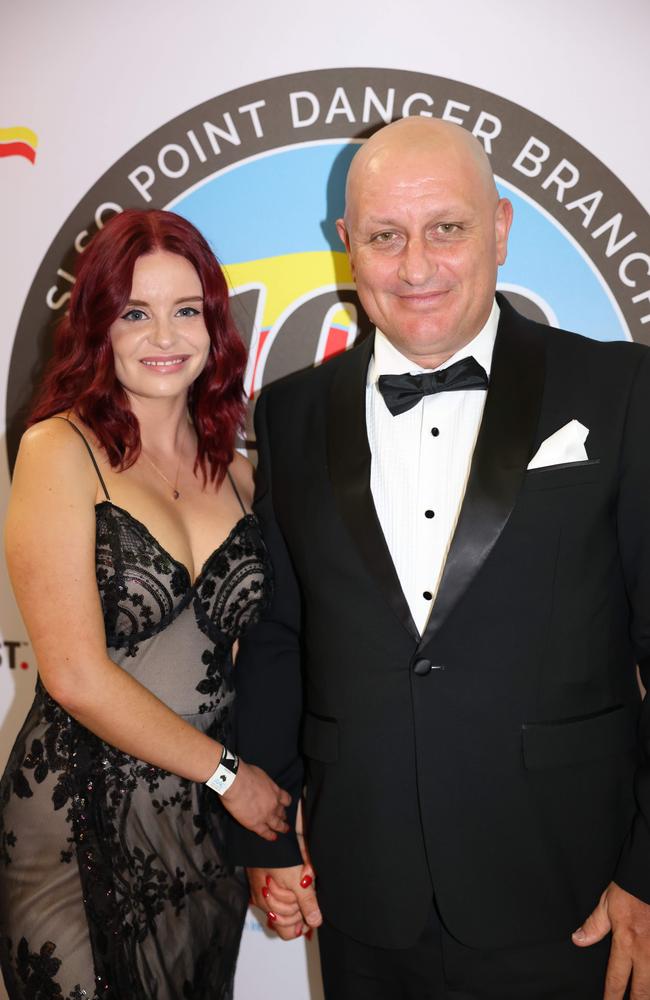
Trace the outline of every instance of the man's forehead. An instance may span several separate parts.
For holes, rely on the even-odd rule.
[[[420,221],[439,220],[442,216],[447,220],[461,221],[474,213],[476,206],[457,198],[446,198],[392,199],[377,200],[366,202],[362,199],[356,208],[359,222],[372,225],[407,219],[412,216]]]
[[[381,218],[391,214],[424,213],[434,215],[440,212],[460,214],[467,214],[475,209],[482,193],[476,185],[470,186],[459,183],[457,178],[451,182],[447,179],[439,176],[424,175],[419,177],[386,177],[371,179],[353,191],[350,203],[354,211],[365,218]]]
[[[436,171],[428,169],[420,171],[388,172],[366,176],[353,190],[354,196],[361,199],[395,198],[414,199],[432,197],[456,198],[463,200],[465,191],[474,189],[478,186],[454,171]]]
[[[467,213],[476,210],[496,193],[491,177],[478,169],[472,157],[456,156],[453,150],[449,156],[427,155],[425,150],[409,150],[402,153],[391,148],[390,155],[374,155],[352,176],[347,192],[347,210],[359,216],[384,215],[389,211],[446,211]]]

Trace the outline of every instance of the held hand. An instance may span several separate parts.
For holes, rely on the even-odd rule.
[[[572,936],[573,943],[581,947],[587,947],[603,939],[611,929],[612,941],[603,1000],[622,1000],[629,981],[632,976],[630,1000],[646,1000],[650,995],[650,906],[612,882],[604,892],[597,906],[584,923]]]
[[[286,940],[298,937],[306,930],[317,927],[323,922],[314,887],[314,872],[311,865],[299,865],[294,867],[267,869],[252,868],[247,870],[253,903],[268,914],[268,926],[277,932],[280,937]]]
[[[231,786],[221,798],[226,809],[241,825],[267,840],[276,840],[279,833],[286,833],[289,828],[286,822],[286,808],[291,802],[291,796],[279,787],[263,770],[240,759],[237,775]]]

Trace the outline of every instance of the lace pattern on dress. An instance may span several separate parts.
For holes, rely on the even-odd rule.
[[[226,864],[223,851],[224,814],[221,802],[204,787],[135,759],[100,740],[68,715],[39,684],[30,714],[17,740],[0,787],[0,962],[12,995],[21,1000],[95,1000],[99,997],[116,1000],[232,1000],[232,978],[248,896],[243,876]],[[195,582],[136,518],[107,500],[97,505],[97,576],[109,648],[122,649],[123,667],[137,670],[145,638],[156,644],[147,651],[157,668],[196,694],[193,710],[209,734],[226,743],[230,738],[233,691],[232,644],[260,616],[271,597],[270,565],[255,516],[246,513],[205,563]],[[42,921],[38,907],[13,923],[10,895],[21,901],[25,890],[20,880],[11,877],[21,863],[38,872],[40,905],[44,885],[52,884],[55,899],[50,920]],[[64,874],[80,881],[76,908],[59,911],[56,888]],[[88,933],[89,947],[72,958],[61,938],[68,926]],[[182,634],[186,661],[179,672],[176,634]],[[194,620],[194,632],[177,619],[185,608]],[[55,850],[46,856],[40,839],[43,829]],[[27,803],[33,820],[25,820]]]
[[[225,635],[234,642],[244,629],[257,620],[268,605],[272,586],[269,561],[254,514],[246,514],[237,522],[228,536],[208,558],[193,584],[187,569],[166,551],[144,525],[126,511],[107,501],[97,504],[97,527],[96,550],[97,579],[103,606],[108,646],[116,648],[133,646],[160,631],[173,620],[194,597],[199,625],[212,641],[216,642],[219,635]]]

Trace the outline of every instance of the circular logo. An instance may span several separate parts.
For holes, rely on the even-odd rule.
[[[335,230],[335,220],[342,214],[346,172],[358,145],[377,128],[397,118],[416,115],[443,118],[468,128],[486,147],[501,193],[513,202],[515,213],[507,263],[499,271],[499,287],[520,311],[533,318],[598,339],[631,339],[650,344],[650,217],[623,184],[592,154],[559,129],[526,109],[489,92],[446,78],[399,70],[350,68],[312,71],[265,80],[211,99],[166,123],[122,156],[91,188],[64,223],[43,260],[29,292],[16,335],[10,364],[6,414],[9,460],[12,465],[34,381],[48,355],[52,329],[69,300],[76,260],[96,230],[113,214],[127,207],[167,207],[190,219],[208,238],[228,277],[236,321],[250,352],[245,384],[251,397],[264,384],[346,349],[368,325],[357,298],[346,257]]]

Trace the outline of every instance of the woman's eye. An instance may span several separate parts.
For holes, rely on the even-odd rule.
[[[199,310],[193,307],[187,306],[178,310],[177,315],[183,317],[190,317],[194,316],[199,315]]]
[[[146,314],[140,309],[136,308],[132,308],[122,316],[122,319],[129,321],[138,321],[146,318]]]

